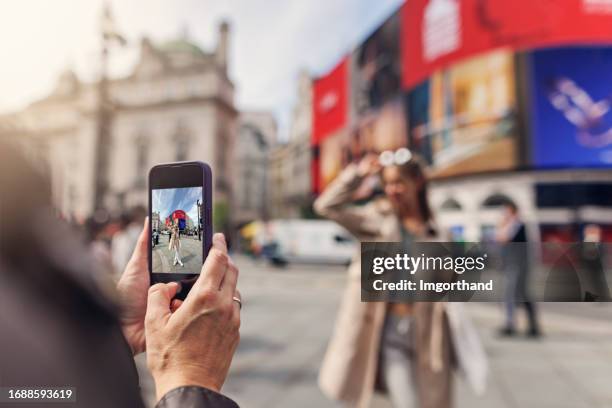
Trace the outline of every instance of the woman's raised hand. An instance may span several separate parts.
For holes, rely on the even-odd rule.
[[[367,176],[375,174],[379,172],[382,168],[382,167],[379,161],[379,156],[373,153],[370,153],[366,155],[359,161],[357,169],[359,176]]]

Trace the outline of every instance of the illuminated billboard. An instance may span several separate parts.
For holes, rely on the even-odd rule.
[[[491,171],[508,170],[515,168],[517,164],[516,131],[516,101],[514,59],[511,51],[499,50],[454,65],[448,69],[436,72],[429,80],[414,88],[407,96],[410,148],[423,156],[430,166],[431,177],[444,177]]]
[[[530,126],[531,134],[531,162],[534,167],[543,168],[578,167],[612,167],[612,64],[612,48],[607,47],[548,49],[533,52],[530,56],[530,78],[531,104]]]
[[[407,133],[405,119],[405,110],[402,100],[398,98],[385,104],[381,108],[361,116],[350,129],[345,129],[335,133],[322,141],[320,147],[321,188],[323,189],[350,163],[356,161],[368,153],[380,153],[386,150],[393,150],[403,146],[407,146]]]
[[[559,45],[605,43],[612,41],[612,14],[609,0],[514,0],[510,1],[492,0],[411,0],[404,3],[401,9],[402,80],[404,89],[411,89],[440,69],[482,53],[505,47],[517,50]]]

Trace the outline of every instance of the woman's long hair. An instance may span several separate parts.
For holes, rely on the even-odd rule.
[[[411,180],[421,180],[421,186],[417,194],[417,202],[420,213],[427,224],[432,225],[434,220],[433,213],[429,204],[428,193],[428,180],[425,168],[425,163],[419,156],[413,155],[409,161],[400,165],[396,165],[398,168],[402,177]]]

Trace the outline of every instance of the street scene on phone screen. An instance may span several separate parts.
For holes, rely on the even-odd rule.
[[[151,237],[152,259],[152,273],[199,273],[202,265],[202,232],[201,221],[202,187],[190,187],[188,188],[160,189],[152,189]]]

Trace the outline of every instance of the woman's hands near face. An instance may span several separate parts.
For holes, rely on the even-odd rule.
[[[225,380],[234,353],[239,341],[240,307],[233,297],[239,295],[236,289],[238,274],[238,269],[228,256],[225,240],[222,234],[215,234],[212,247],[199,276],[187,297],[183,302],[172,300],[179,289],[179,283],[155,284],[149,290],[147,313],[145,321],[148,365],[155,380],[158,399],[172,389],[187,385],[197,385],[216,391],[220,390]]]
[[[150,279],[148,271],[148,245],[147,240],[150,239],[148,221],[146,217],[144,224],[143,229],[138,239],[136,247],[117,285],[118,290],[121,302],[121,308],[120,321],[123,333],[135,356],[138,353],[145,351],[145,331],[144,322],[147,305],[147,294],[150,283]]]
[[[371,153],[369,153],[360,160],[357,166],[357,171],[360,176],[367,176],[376,174],[381,171],[382,167],[380,164],[378,155]]]

